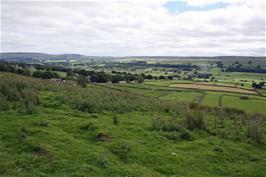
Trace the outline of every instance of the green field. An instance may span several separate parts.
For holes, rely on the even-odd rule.
[[[233,107],[244,110],[248,110],[252,112],[262,113],[266,115],[266,103],[265,99],[256,99],[252,98],[248,100],[240,100],[240,97],[233,96],[229,96],[225,95],[222,99],[223,105],[225,107]]]
[[[150,97],[158,98],[162,100],[176,101],[185,102],[197,102],[203,105],[208,106],[216,106],[229,107],[244,110],[252,113],[257,112],[266,115],[266,99],[265,97],[253,95],[253,92],[251,95],[238,93],[228,92],[207,91],[203,90],[195,89],[197,90],[189,89],[183,89],[172,87],[168,87],[176,81],[165,81],[160,83],[160,81],[148,81],[143,84],[105,84],[105,86],[109,88],[145,96]],[[246,96],[250,99],[246,100],[241,99],[242,96]],[[244,89],[243,92],[247,92]],[[224,90],[223,86],[221,89]],[[203,84],[199,86],[204,86]],[[242,89],[239,90],[242,91]]]

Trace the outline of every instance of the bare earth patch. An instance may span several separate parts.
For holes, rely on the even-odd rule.
[[[224,86],[211,85],[203,84],[173,84],[169,86],[172,87],[188,89],[193,89],[204,90],[215,91],[232,92],[236,93],[251,94],[258,94],[255,91],[247,89],[237,88],[238,87]]]

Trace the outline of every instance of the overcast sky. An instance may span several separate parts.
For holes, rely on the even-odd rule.
[[[173,56],[203,56],[226,55],[240,55],[265,56],[265,48],[266,44],[265,33],[265,4],[264,0],[192,0],[166,1],[122,1],[118,2],[104,1],[78,1],[80,2],[70,1],[65,2],[59,1],[17,1],[7,0],[1,2],[1,52],[34,52],[57,53],[76,53],[88,55],[111,56],[147,55],[152,56],[156,55]]]

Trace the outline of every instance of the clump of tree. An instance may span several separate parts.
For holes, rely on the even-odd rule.
[[[44,71],[36,70],[38,71],[34,71],[32,75],[33,77],[45,79],[59,78],[59,75],[55,72],[48,70]]]
[[[253,82],[252,85],[253,88],[256,89],[262,89],[262,87],[263,87],[265,83],[263,82],[258,82],[260,83]]]

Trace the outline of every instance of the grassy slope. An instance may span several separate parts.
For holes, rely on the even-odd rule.
[[[166,138],[172,135],[179,134],[179,132],[152,131],[152,120],[156,117],[173,117],[172,113],[141,111],[126,111],[122,113],[116,113],[109,111],[102,111],[96,115],[79,111],[73,108],[67,97],[63,97],[65,101],[60,103],[61,96],[66,94],[72,97],[78,95],[75,91],[76,87],[70,88],[59,85],[49,86],[39,90],[40,103],[37,109],[37,113],[29,114],[15,110],[0,112],[0,176],[20,176],[24,177],[35,176],[111,176],[115,177],[126,176],[142,177],[157,176],[238,176],[264,176],[266,161],[266,151],[265,144],[259,145],[247,143],[244,137],[245,132],[241,130],[240,135],[236,136],[236,126],[242,122],[224,117],[225,121],[223,127],[219,128],[226,136],[224,137],[212,135],[202,130],[194,130],[190,132],[194,137],[192,141]],[[100,94],[104,97],[112,95],[112,99],[105,99],[102,101],[116,103],[111,100],[126,96],[107,89],[101,92],[101,88],[92,86],[79,91],[94,95],[101,101]],[[121,102],[126,104],[144,101],[148,104],[145,99],[134,96],[122,98]],[[210,115],[205,119],[209,126],[209,131],[213,131],[213,123],[216,118]],[[107,135],[111,138],[106,142],[99,141],[97,137],[100,133]],[[182,121],[185,117],[181,114],[173,116]],[[119,123],[114,125],[112,117],[117,117]],[[93,125],[86,129],[86,125]],[[35,79],[30,81],[35,82]]]

